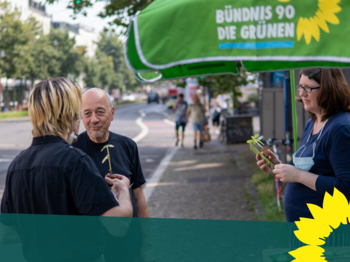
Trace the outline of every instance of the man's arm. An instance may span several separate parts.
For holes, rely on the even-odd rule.
[[[139,187],[133,190],[136,204],[136,209],[138,217],[149,217],[148,209],[147,208],[146,201],[142,187],[142,186]]]
[[[133,210],[129,192],[130,180],[124,176],[120,175],[116,175],[116,178],[112,179],[108,177],[105,177],[106,183],[113,184],[112,189],[117,195],[119,205],[110,209],[101,215],[101,217],[125,217],[124,219],[119,219],[117,224],[114,219],[101,218],[102,223],[108,231],[111,234],[118,237],[124,236],[127,232],[130,224],[130,219],[127,219],[126,217],[132,217]]]
[[[186,121],[187,123],[191,112],[189,107],[188,110],[186,112]]]
[[[173,108],[175,111],[178,105],[179,101],[179,100],[177,100],[173,107]]]

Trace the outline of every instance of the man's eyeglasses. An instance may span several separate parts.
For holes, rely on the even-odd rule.
[[[311,90],[318,89],[320,88],[320,86],[316,87],[306,87],[299,85],[297,86],[299,93],[301,90],[301,89],[305,91],[306,93],[310,93],[313,91]]]

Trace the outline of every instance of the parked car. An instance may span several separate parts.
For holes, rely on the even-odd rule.
[[[148,103],[149,105],[152,101],[153,102],[159,103],[159,97],[158,93],[154,92],[150,92],[149,94],[148,92]]]
[[[172,109],[176,102],[177,98],[177,96],[170,96],[167,102],[167,107],[170,109]]]
[[[123,95],[122,96],[122,100],[127,101],[135,101],[135,96],[132,94],[125,94]]]

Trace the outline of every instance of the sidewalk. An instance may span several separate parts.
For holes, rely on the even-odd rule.
[[[217,135],[212,135],[212,141],[204,144],[204,149],[193,150],[192,133],[190,129],[186,131],[185,148],[180,148],[173,157],[164,172],[158,184],[150,184],[149,187],[155,186],[154,190],[147,203],[149,212],[151,217],[168,218],[205,219],[234,220],[254,220],[256,215],[253,209],[249,207],[249,202],[246,197],[247,193],[246,182],[253,174],[256,169],[256,163],[254,155],[246,144],[241,144],[227,145],[222,143],[217,139]]]

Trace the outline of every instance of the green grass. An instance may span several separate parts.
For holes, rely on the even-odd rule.
[[[9,118],[21,117],[28,116],[28,111],[15,111],[13,112],[5,112],[7,113],[0,112],[0,119]]]
[[[265,173],[259,169],[257,169],[256,173],[252,176],[251,181],[256,187],[259,196],[259,200],[264,208],[264,212],[263,219],[267,221],[286,221],[284,212],[283,207],[283,198],[281,201],[282,208],[281,212],[278,208],[276,197],[274,176],[269,174]]]

